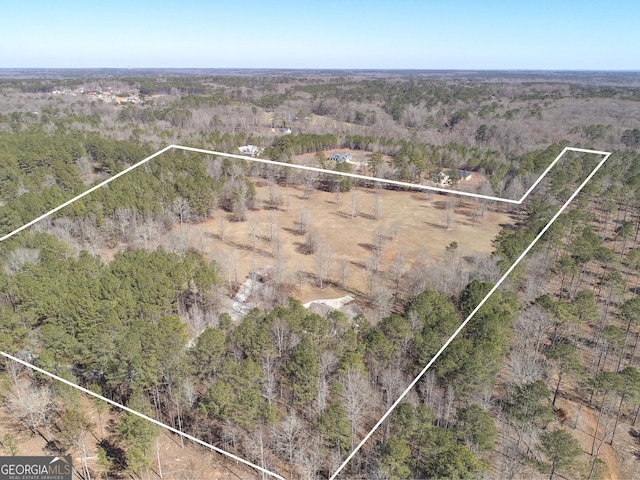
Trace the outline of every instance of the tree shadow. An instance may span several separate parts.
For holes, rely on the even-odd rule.
[[[125,450],[109,440],[105,439],[98,444],[104,451],[107,457],[110,461],[110,467],[108,472],[109,478],[122,478],[122,473],[127,469],[126,454]]]

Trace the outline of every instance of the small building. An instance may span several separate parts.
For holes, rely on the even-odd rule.
[[[455,169],[457,170],[437,170],[433,172],[433,179],[437,184],[442,185],[451,185],[456,183],[460,181],[467,181],[471,179],[473,172],[465,170]]]
[[[351,162],[353,156],[349,153],[337,152],[329,156],[328,159],[336,162],[339,163]]]
[[[276,272],[276,268],[272,265],[266,265],[265,267],[259,268],[252,272],[250,272],[249,277],[261,283],[265,284],[271,281],[275,276]]]
[[[458,181],[467,181],[471,179],[472,177],[473,172],[465,170],[456,170]]]
[[[242,146],[238,147],[239,151],[244,155],[248,155],[254,157],[258,156],[262,153],[262,149],[254,145],[245,145],[247,146]]]

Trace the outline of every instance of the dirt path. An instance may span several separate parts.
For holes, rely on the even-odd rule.
[[[594,409],[583,406],[579,408],[577,403],[559,396],[556,405],[566,411],[569,417],[566,423],[568,431],[579,441],[585,456],[589,461],[587,471],[589,471],[592,459],[590,455],[593,442],[593,437],[597,422],[598,412]],[[633,469],[629,470],[633,465],[623,465],[623,460],[609,443],[610,434],[601,448],[599,458],[605,462],[607,468],[604,479],[611,480],[635,478]],[[620,438],[628,436],[629,426],[620,424],[616,433],[616,446],[620,442]],[[597,449],[605,429],[604,427],[605,419],[601,419],[598,435],[594,448]],[[625,439],[624,443],[629,446],[629,441]]]

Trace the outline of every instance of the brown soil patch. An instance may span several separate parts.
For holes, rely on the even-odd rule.
[[[590,455],[597,422],[598,412],[592,408],[584,405],[580,408],[577,403],[563,396],[559,396],[556,402],[556,407],[561,408],[569,415],[565,425],[568,431],[579,441],[583,451],[585,460],[584,464],[588,465],[587,474],[590,469],[592,460]],[[616,450],[622,444],[629,445],[634,439],[628,434],[630,426],[621,423],[618,427],[615,439],[616,449],[608,444],[612,435],[609,434],[600,451],[599,458],[605,462],[607,469],[604,479],[613,480],[632,478],[634,470],[638,466],[630,464],[623,465],[623,460]],[[602,417],[595,445],[595,449],[597,450],[605,430],[605,423],[609,420]],[[611,430],[613,423],[613,419],[608,429]]]

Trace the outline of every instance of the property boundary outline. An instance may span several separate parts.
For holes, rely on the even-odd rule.
[[[603,155],[603,159],[599,163],[511,266],[420,372],[331,476],[328,480],[334,480],[422,377],[490,297],[501,285],[509,275],[609,158],[612,152],[601,151],[571,147],[565,147],[524,194],[519,200],[508,199],[471,193],[350,173],[332,171],[319,168],[292,164],[198,148],[175,145],[169,145],[131,166],[34,219],[0,238],[1,242],[28,228],[87,195],[171,149],[175,149],[244,160],[260,163],[359,179],[436,192],[482,199],[511,204],[521,205],[524,201],[567,151]],[[196,438],[161,422],[49,372],[5,352],[0,350],[0,355],[56,380],[60,381],[122,410],[138,416],[172,432],[268,475],[283,480],[287,480],[279,475],[233,454]]]

